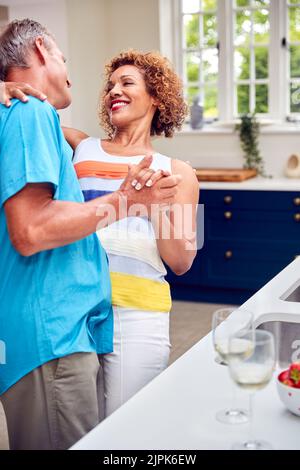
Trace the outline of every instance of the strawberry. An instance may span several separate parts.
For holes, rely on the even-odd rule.
[[[286,370],[280,373],[278,377],[279,381],[284,383],[284,381],[289,380],[290,380],[289,374],[289,370],[290,369]]]
[[[291,364],[289,368],[289,378],[294,381],[296,387],[299,388],[300,388],[300,364],[299,362],[295,362]]]
[[[290,373],[289,369],[280,373],[278,377],[279,381],[287,386],[291,387],[295,387],[295,385],[294,381],[290,378],[289,371]]]
[[[290,379],[286,379],[282,381],[282,383],[290,387],[294,387],[294,388],[296,387],[294,382]]]

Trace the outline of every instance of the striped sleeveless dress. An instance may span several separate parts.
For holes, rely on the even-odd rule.
[[[170,288],[164,278],[166,271],[159,254],[152,225],[146,217],[127,217],[97,232],[102,244],[108,255],[112,286],[112,304],[121,307],[130,307],[148,311],[163,311],[167,312],[171,309]],[[103,151],[100,139],[88,138],[81,142],[75,151],[74,166],[86,201],[111,193],[120,187],[128,170],[128,164],[134,164],[139,163],[143,156],[132,157],[116,156],[108,154]],[[156,170],[160,169],[171,171],[171,161],[168,157],[155,153],[153,157],[152,169]]]
[[[106,416],[117,408],[166,367],[168,362],[170,345],[169,340],[169,312],[171,308],[170,286],[165,280],[166,270],[159,254],[152,225],[146,217],[126,217],[97,232],[102,245],[107,253],[108,257],[112,288],[112,301],[114,312],[114,352],[103,357],[105,400],[105,412]],[[138,164],[144,156],[127,157],[108,154],[103,150],[100,139],[89,137],[81,142],[76,149],[73,162],[85,200],[86,201],[111,193],[120,187],[128,171],[128,164]],[[171,158],[154,152],[151,167],[154,170],[162,169],[171,172]]]

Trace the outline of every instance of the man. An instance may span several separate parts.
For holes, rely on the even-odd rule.
[[[113,208],[117,218],[127,216],[120,209],[120,201],[126,200],[128,210],[135,203],[143,204],[149,209],[151,204],[168,203],[173,202],[180,176],[162,177],[149,169],[151,157],[146,158],[139,164],[130,168],[128,176],[118,192],[84,203],[71,160],[71,151],[63,136],[56,110],[67,107],[71,101],[69,81],[64,58],[52,35],[37,22],[27,19],[10,23],[0,37],[0,80],[25,82],[47,95],[47,103],[33,98],[25,106],[20,100],[13,100],[10,107],[0,106],[0,226],[1,250],[0,273],[0,339],[6,345],[6,364],[0,366],[0,394],[6,415],[11,449],[66,449],[98,423],[97,377],[99,366],[97,355],[112,352],[112,319],[110,283],[106,255],[94,233],[99,223],[106,222],[105,212],[111,213]],[[137,180],[143,187],[139,192],[133,187]],[[143,186],[150,178],[156,182],[150,187]]]

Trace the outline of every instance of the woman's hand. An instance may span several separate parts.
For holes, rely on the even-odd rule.
[[[142,170],[138,173],[138,179],[134,178],[131,184],[137,191],[141,190],[144,186],[149,187],[150,187],[157,183],[161,178],[171,176],[170,172],[163,170],[159,170],[155,171],[149,168]],[[132,170],[135,171],[133,168],[132,166]]]
[[[155,171],[149,168],[153,159],[152,155],[148,155],[136,165],[129,165],[129,170],[127,176],[120,187],[119,192],[127,199],[128,207],[135,204],[140,204],[139,211],[142,210],[142,205],[144,205],[144,213],[139,216],[149,216],[149,210],[152,210],[153,205],[168,204],[173,203],[177,190],[178,185],[182,179],[180,175],[173,175],[171,176],[169,172],[162,170]]]
[[[23,102],[28,102],[28,95],[36,97],[42,101],[46,100],[47,96],[42,92],[37,90],[29,85],[25,83],[19,82],[0,82],[0,103],[4,104],[5,106],[10,107],[12,98],[16,98]]]

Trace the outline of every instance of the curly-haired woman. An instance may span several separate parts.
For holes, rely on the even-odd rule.
[[[183,274],[190,268],[196,253],[196,209],[199,194],[198,185],[193,169],[183,161],[175,160],[156,152],[152,147],[151,136],[173,137],[175,129],[180,129],[188,110],[182,95],[182,84],[168,60],[155,52],[143,53],[132,49],[116,56],[106,65],[105,84],[101,99],[99,113],[101,123],[109,138],[101,140],[73,129],[64,129],[65,136],[75,151],[74,164],[84,196],[88,200],[118,189],[128,170],[128,165],[137,163],[146,155],[153,155],[152,171],[146,170],[142,181],[136,187],[137,191],[144,184],[151,185],[153,170],[160,170],[166,175],[170,173],[181,174],[182,178],[177,196],[176,211],[154,212],[152,219],[136,214],[97,232],[108,255],[112,285],[112,300],[114,311],[114,352],[100,357],[104,375],[105,416],[110,414],[162,371],[168,364],[170,347],[169,338],[169,314],[171,307],[170,287],[164,278],[166,272],[163,262],[176,274]]]

